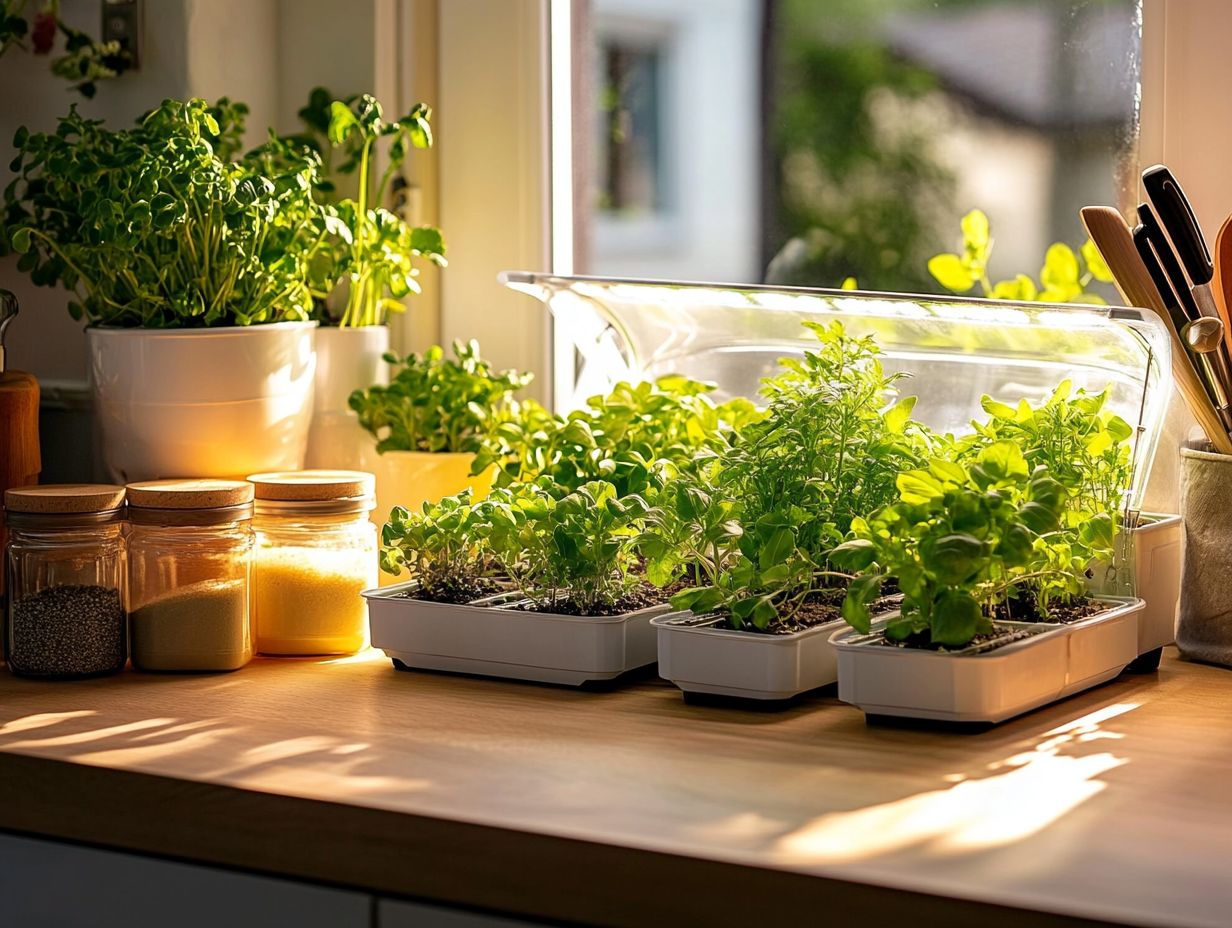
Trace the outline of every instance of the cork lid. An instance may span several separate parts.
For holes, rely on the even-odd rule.
[[[125,501],[125,488],[117,485],[103,484],[64,484],[60,485],[39,485],[8,489],[4,494],[4,506],[7,511],[17,513],[58,514],[89,514],[113,511],[121,508]]]
[[[183,510],[197,510],[241,506],[251,503],[253,499],[253,486],[245,481],[202,479],[177,479],[149,481],[129,484],[127,488],[129,506],[144,509]]]
[[[372,497],[375,491],[375,476],[369,473],[343,470],[304,470],[255,474],[248,478],[255,488],[255,499],[262,501],[302,502],[317,502]]]

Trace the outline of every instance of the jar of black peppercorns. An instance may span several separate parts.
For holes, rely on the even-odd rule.
[[[127,659],[127,623],[125,577],[125,546],[123,530],[125,492],[124,487],[92,484],[35,486],[6,490],[4,497],[6,523],[8,527],[8,606],[4,626],[4,652],[10,671],[25,676],[64,679],[96,676],[122,671]]]

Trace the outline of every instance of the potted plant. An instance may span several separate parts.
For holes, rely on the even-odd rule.
[[[393,184],[410,150],[431,147],[430,108],[420,102],[398,121],[385,121],[379,101],[367,94],[336,101],[322,88],[315,88],[301,116],[306,132],[273,140],[248,155],[247,159],[266,166],[293,163],[306,157],[321,159],[324,177],[316,186],[317,197],[327,205],[334,237],[323,259],[315,265],[316,317],[321,324],[316,336],[317,364],[314,411],[306,457],[307,467],[353,468],[360,464],[363,440],[347,402],[355,389],[388,383],[387,355],[390,344],[387,314],[405,311],[404,298],[420,291],[418,259],[445,266],[445,245],[439,229],[429,226],[414,227],[386,207]],[[337,191],[343,176],[354,176],[355,196],[340,198]],[[385,163],[378,177],[374,165],[377,143],[384,143]]]
[[[783,359],[781,372],[762,385],[767,404],[764,417],[745,426],[729,445],[672,480],[670,493],[652,513],[641,546],[649,560],[651,577],[663,581],[683,569],[694,584],[673,597],[672,605],[687,612],[657,618],[660,674],[689,694],[715,694],[762,700],[781,700],[836,682],[835,658],[828,639],[843,624],[839,610],[850,576],[834,569],[827,553],[845,537],[853,519],[893,499],[897,474],[921,460],[923,432],[909,419],[915,398],[894,399],[898,377],[883,371],[872,339],[851,337],[839,323],[809,326],[818,342],[799,359]]]
[[[972,210],[961,221],[962,238],[960,252],[935,255],[928,263],[929,272],[942,287],[955,293],[968,293],[977,287],[986,298],[1103,304],[1103,298],[1090,290],[1098,284],[1115,285],[1115,278],[1094,242],[1090,238],[1077,250],[1057,241],[1047,249],[1038,282],[1025,274],[993,283],[988,276],[988,264],[994,246],[987,217],[981,210]],[[1163,646],[1173,642],[1181,580],[1181,516],[1164,513],[1143,513],[1125,510],[1114,561],[1122,576],[1131,572],[1138,596],[1147,603],[1139,624],[1139,656],[1131,669],[1150,672],[1158,667]]]
[[[747,400],[717,405],[709,397],[712,386],[675,376],[651,383],[621,383],[566,417],[554,416],[530,402],[510,410],[482,444],[472,471],[495,472],[498,485],[489,498],[477,500],[470,494],[424,503],[416,513],[397,507],[383,530],[382,570],[389,575],[410,571],[410,582],[369,594],[374,643],[405,666],[424,666],[562,683],[607,679],[655,660],[655,640],[649,617],[667,611],[673,583],[653,584],[641,546],[648,506],[696,458],[726,444],[742,422],[756,415]]]
[[[485,495],[493,479],[491,464],[476,461],[496,428],[519,412],[514,394],[530,382],[533,375],[510,370],[496,371],[482,358],[477,341],[453,344],[453,357],[449,359],[438,345],[421,355],[413,353],[402,359],[386,354],[386,361],[396,368],[389,385],[376,384],[352,393],[348,402],[369,437],[362,450],[359,468],[377,475],[377,503],[374,518],[381,525],[396,505],[413,510],[469,489],[475,498]]]
[[[301,467],[311,410],[314,363],[310,266],[326,244],[325,214],[311,195],[315,167],[307,161],[274,178],[220,156],[236,139],[245,109],[222,100],[214,109],[201,100],[168,101],[144,117],[135,128],[112,131],[72,110],[54,133],[16,132],[15,180],[5,191],[4,237],[36,284],[64,286],[70,293],[69,311],[86,324],[94,398],[107,468],[116,481],[185,475],[228,476]]]
[[[570,685],[606,680],[655,662],[655,641],[649,618],[670,609],[663,594],[637,575],[635,544],[647,506],[638,496],[619,497],[613,484],[596,480],[568,493],[546,479],[494,489],[489,497],[472,505],[467,497],[425,505],[417,516],[397,508],[383,534],[382,569],[414,568],[414,581],[368,593],[373,645],[384,650],[398,667],[434,669]]]
[[[997,722],[1114,678],[1136,657],[1142,600],[1088,594],[1092,566],[1112,558],[1120,495],[1113,485],[1127,475],[1123,455],[1101,451],[1121,447],[1129,432],[1116,417],[1100,414],[1104,397],[1080,394],[1072,400],[1064,383],[1042,408],[1020,403],[1015,416],[1038,427],[1032,439],[1020,443],[1000,435],[1009,409],[991,403],[993,418],[968,439],[950,440],[924,466],[898,476],[898,499],[867,518],[853,520],[852,537],[830,553],[834,563],[856,574],[842,607],[852,631],[836,633],[840,698],[874,714],[964,722]],[[893,579],[903,596],[898,614],[875,622],[868,608],[885,581]],[[1048,459],[1060,447],[1051,440],[1068,437],[1071,453],[1086,444],[1101,460],[1076,467],[1064,456]],[[1081,433],[1093,418],[1100,426],[1094,436]]]

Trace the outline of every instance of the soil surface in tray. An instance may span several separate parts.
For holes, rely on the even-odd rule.
[[[732,628],[724,614],[715,628],[719,630],[766,635],[790,635],[814,627],[832,622],[842,618],[840,607],[846,596],[846,589],[823,589],[811,593],[804,603],[788,623],[779,622],[763,630],[748,624],[739,629]],[[889,594],[873,605],[874,614],[889,607]]]
[[[452,578],[446,583],[430,592],[421,589],[407,590],[397,594],[397,598],[403,598],[434,603],[464,605],[479,599],[502,592],[501,587],[493,580],[487,578],[473,579]]]
[[[1112,608],[1110,604],[1086,597],[1073,603],[1051,605],[1047,617],[1040,612],[1033,599],[1012,600],[1007,605],[999,607],[994,618],[994,631],[988,634],[978,635],[967,644],[960,646],[948,646],[931,642],[927,632],[915,634],[902,641],[897,641],[881,636],[873,643],[884,646],[944,652],[981,653],[996,649],[1039,633],[1044,630],[1018,629],[1000,624],[1006,621],[1041,624],[1073,624]]]
[[[903,641],[891,640],[882,635],[872,642],[876,645],[902,649],[923,650],[946,653],[984,653],[1030,637],[1043,631],[1045,629],[1035,630],[1009,627],[995,623],[993,632],[975,636],[970,643],[959,646],[949,646],[932,642],[926,632],[912,635]]]
[[[514,610],[561,615],[599,617],[619,616],[645,608],[667,602],[671,595],[645,582],[620,599],[610,603],[599,603],[596,607],[583,611],[579,605],[571,599],[559,599],[550,604],[523,603],[513,607]]]
[[[1049,623],[1072,624],[1110,609],[1109,604],[1095,599],[1085,597],[1072,603],[1051,603],[1047,616],[1041,613],[1033,597],[1023,599],[1013,599],[998,609],[994,619],[1002,621],[1039,622]]]

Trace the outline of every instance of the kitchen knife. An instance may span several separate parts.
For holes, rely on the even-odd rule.
[[[1176,386],[1188,408],[1217,452],[1232,455],[1232,441],[1216,412],[1204,381],[1198,374],[1194,358],[1180,339],[1180,330],[1188,323],[1173,296],[1176,317],[1180,318],[1181,328],[1177,328],[1177,319],[1170,313],[1136,249],[1132,232],[1120,212],[1110,207],[1086,206],[1080,212],[1081,220],[1114,276],[1114,282],[1126,305],[1147,309],[1161,319],[1170,332],[1172,373]]]
[[[1171,290],[1186,318],[1191,321],[1199,318],[1202,314],[1191,291],[1188,281],[1167,238],[1161,225],[1147,203],[1141,203],[1137,209],[1140,224],[1134,231],[1135,243],[1158,288],[1160,281],[1155,277],[1153,263],[1145,255],[1140,240],[1145,240],[1153,249],[1157,259],[1154,263],[1161,271],[1168,285],[1165,289]],[[1167,304],[1168,296],[1161,290],[1161,294]]]
[[[1221,400],[1227,397],[1226,391],[1212,379],[1216,366],[1212,358],[1201,361],[1185,342],[1184,333],[1192,320],[1186,316],[1168,276],[1163,269],[1146,226],[1140,225],[1133,231],[1133,240],[1143,264],[1156,287],[1173,324],[1174,331],[1189,356],[1198,368],[1210,403],[1217,413],[1225,431],[1232,430],[1232,412]],[[1171,250],[1165,247],[1162,253],[1176,263]],[[1150,215],[1149,207],[1144,209],[1147,216],[1154,223],[1154,217]],[[1178,266],[1174,271],[1181,273]],[[1194,319],[1203,318],[1195,315]]]
[[[1213,265],[1210,253],[1191,205],[1171,171],[1165,165],[1155,165],[1143,171],[1142,178],[1144,188],[1191,282],[1193,297],[1202,315],[1219,318],[1219,314],[1212,290]]]

